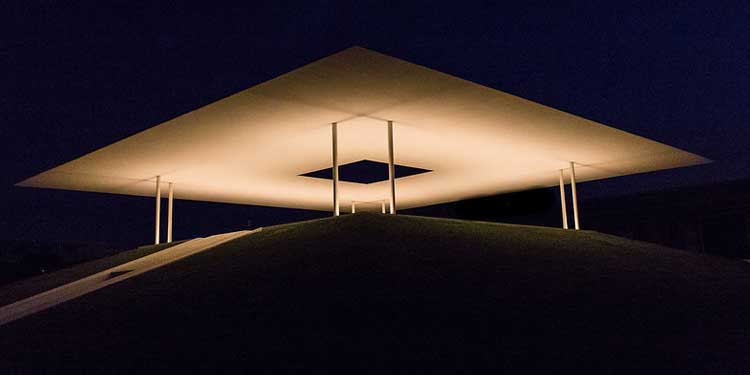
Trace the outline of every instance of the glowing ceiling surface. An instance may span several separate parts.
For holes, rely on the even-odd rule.
[[[366,49],[353,47],[168,121],[18,183],[24,186],[146,196],[153,196],[156,175],[164,182],[173,182],[175,198],[180,199],[327,210],[332,209],[332,181],[300,175],[331,167],[331,122],[338,122],[339,164],[368,160],[387,163],[387,120],[394,121],[395,163],[432,171],[396,179],[397,208],[409,208],[493,194],[553,186],[558,184],[558,170],[568,168],[570,160],[576,162],[578,182],[706,163],[706,158],[471,82]],[[388,197],[388,181],[365,184],[341,181],[339,194],[343,208],[348,201],[369,202],[374,210]],[[358,203],[358,210],[369,207],[364,203]]]

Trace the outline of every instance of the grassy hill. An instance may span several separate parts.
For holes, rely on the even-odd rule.
[[[93,260],[68,267],[57,271],[36,276],[16,281],[7,285],[0,286],[0,306],[6,305],[14,302],[57,287],[77,280],[96,273],[131,261],[181,243],[182,241],[156,245],[142,246],[135,249],[120,252],[114,255]]]
[[[349,371],[392,372],[401,369],[424,369],[453,373],[472,373],[486,369],[562,373],[605,373],[620,372],[741,373],[750,367],[750,332],[747,318],[750,314],[750,264],[689,253],[593,232],[404,216],[357,214],[272,227],[0,327],[0,368],[24,371],[78,372],[82,368],[104,372],[185,370],[192,372],[276,370],[298,371],[345,365]]]

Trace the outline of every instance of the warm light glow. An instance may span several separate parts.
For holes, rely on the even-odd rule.
[[[388,163],[387,120],[393,120],[395,163],[433,170],[433,172],[396,179],[396,200],[399,209],[408,208],[485,195],[558,185],[559,170],[569,168],[569,161],[575,161],[577,182],[705,163],[705,158],[489,88],[356,46],[154,127],[19,183],[28,186],[146,196],[153,196],[156,175],[180,187],[173,192],[176,199],[182,199],[328,210],[332,209],[332,182],[298,175],[331,166],[331,123],[338,123],[338,160],[341,165],[365,159]],[[341,181],[339,201],[378,202],[358,205],[357,210],[375,209],[389,200],[388,180],[367,185]]]

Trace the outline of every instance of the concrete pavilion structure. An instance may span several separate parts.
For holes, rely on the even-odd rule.
[[[171,230],[173,198],[181,199],[333,211],[375,210],[395,214],[397,208],[412,208],[481,196],[560,185],[563,227],[568,228],[564,185],[568,179],[571,185],[575,229],[580,228],[575,183],[705,163],[706,158],[462,79],[363,48],[355,46],[178,117],[18,183],[23,186],[157,197],[155,240],[158,244],[161,194],[168,195],[168,241],[172,240]],[[346,170],[364,167],[379,176],[360,179],[347,178]]]

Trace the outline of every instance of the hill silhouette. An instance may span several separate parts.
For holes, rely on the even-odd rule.
[[[750,336],[746,320],[750,313],[750,264],[677,250],[593,232],[406,216],[359,214],[274,226],[0,327],[0,367],[17,371],[88,372],[163,371],[214,372],[229,370],[305,371],[342,366],[351,371],[375,373],[414,370],[453,373],[473,373],[480,370],[583,373],[621,372],[740,373],[749,367]]]

